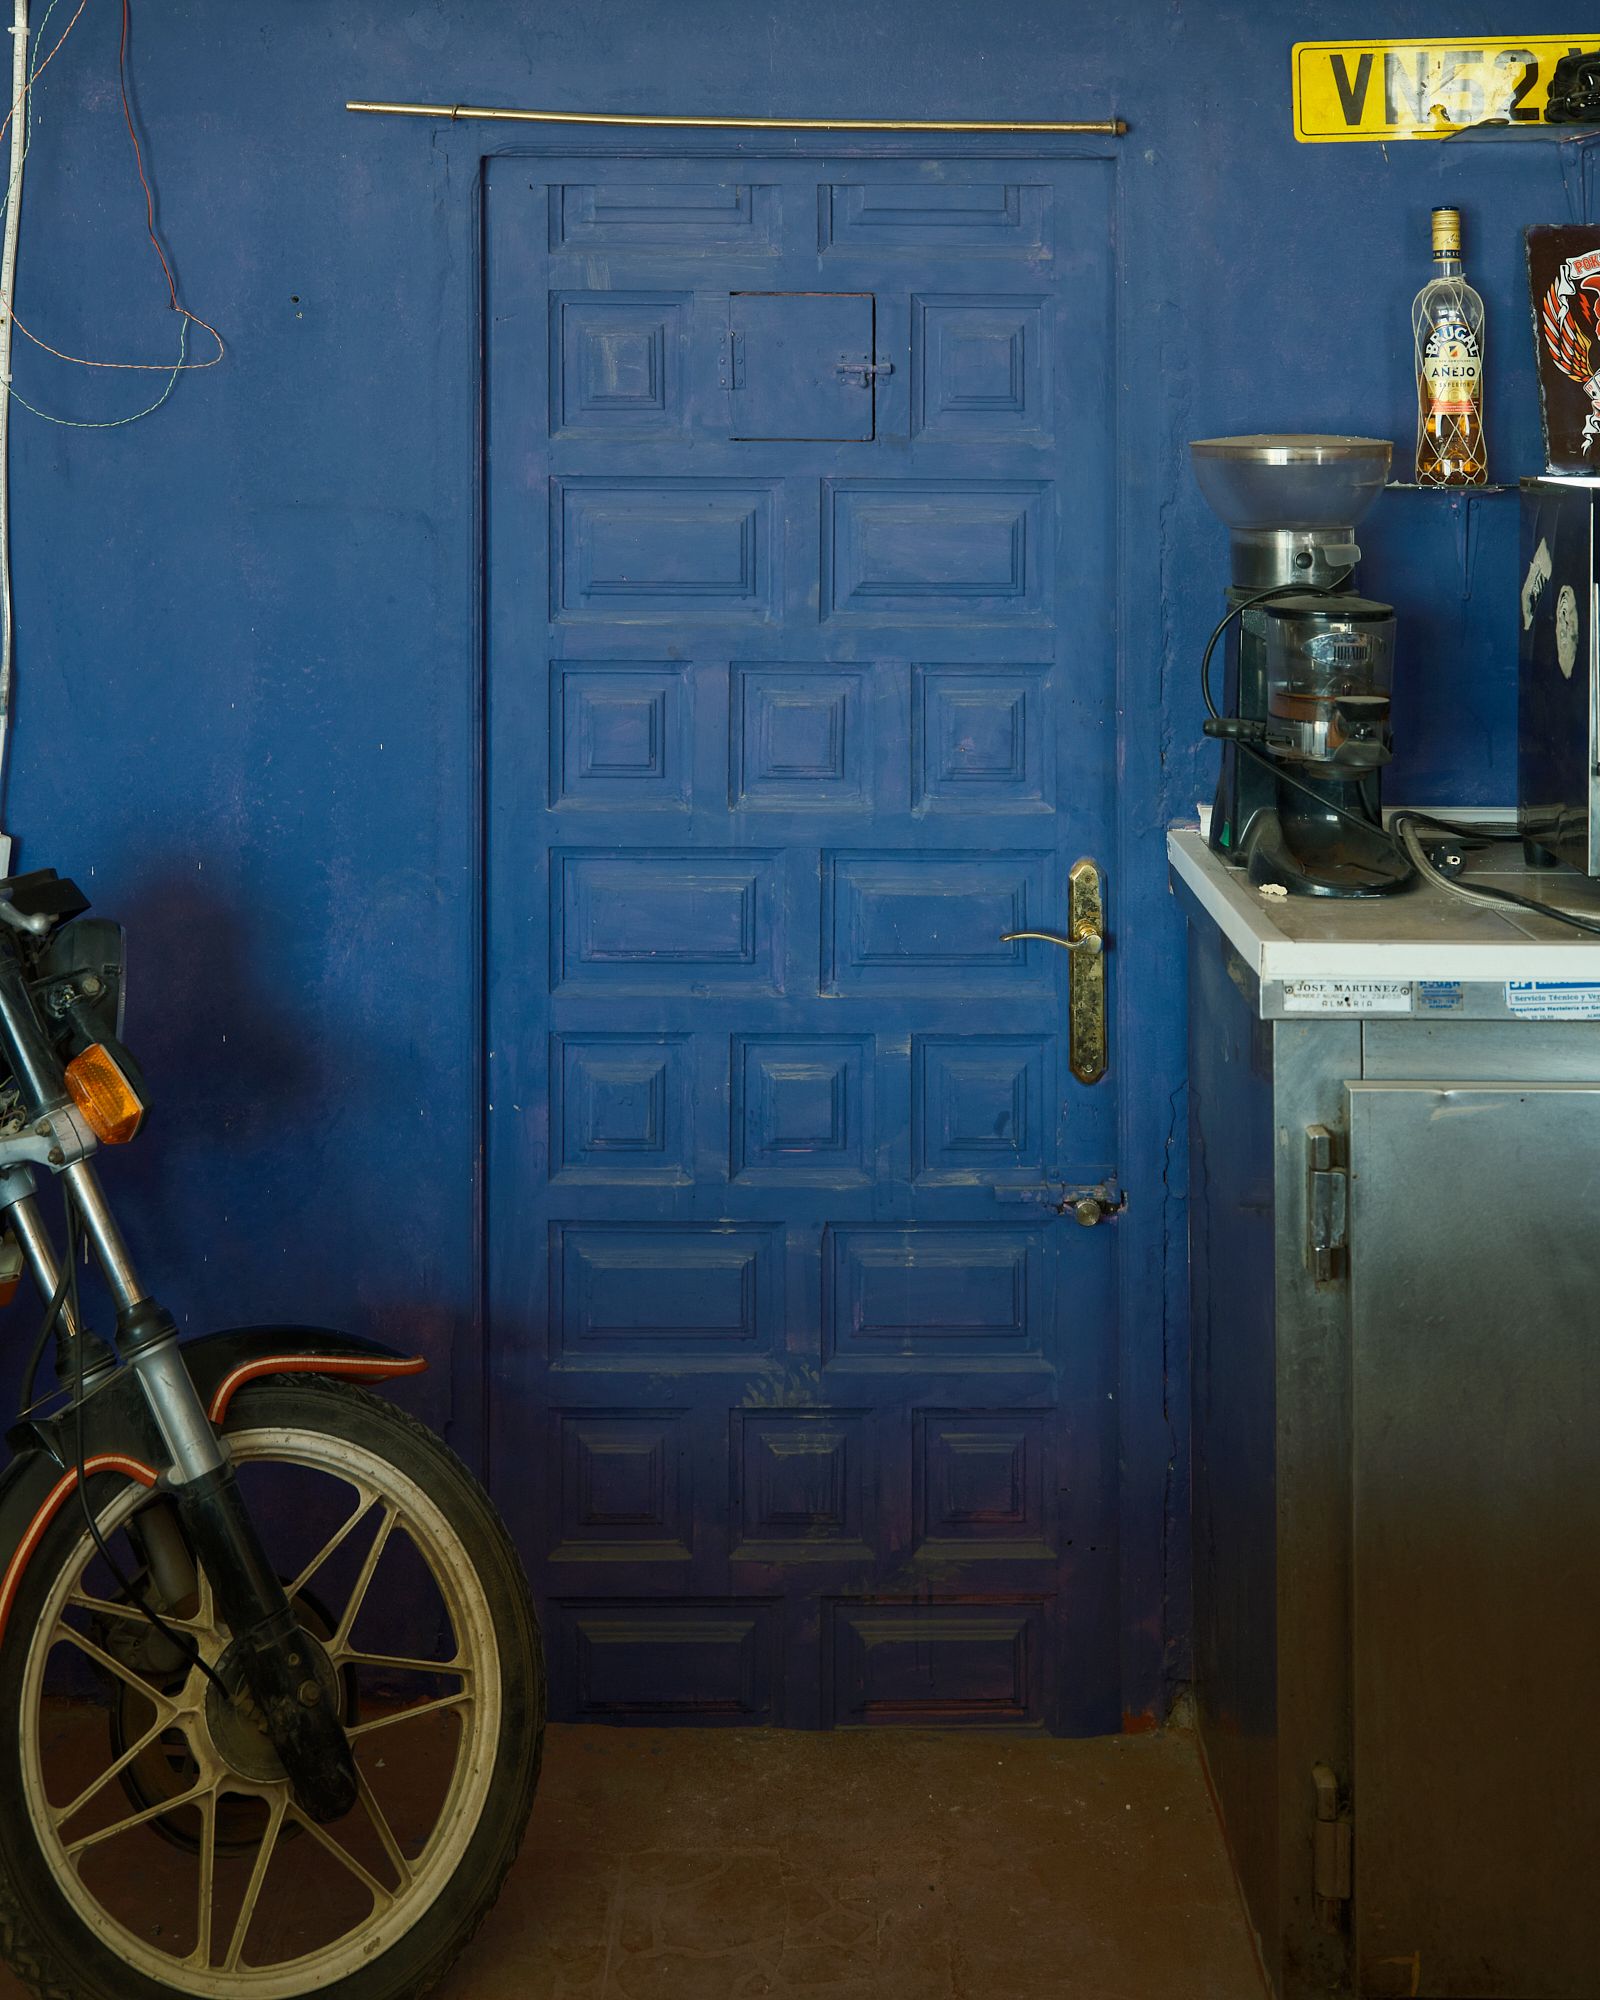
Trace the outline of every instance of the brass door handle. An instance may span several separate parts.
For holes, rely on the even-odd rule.
[[[1066,935],[1044,930],[1024,930],[1003,934],[1002,942],[1037,940],[1049,943],[1071,954],[1068,995],[1069,1064],[1076,1079],[1090,1085],[1104,1076],[1106,1069],[1105,937],[1101,872],[1094,862],[1086,858],[1075,863],[1069,875],[1069,931]]]
[[[1101,952],[1104,947],[1104,938],[1098,930],[1086,929],[1077,937],[1066,937],[1053,932],[1029,930],[1003,934],[1001,941],[1006,942],[1033,939],[1049,942],[1069,952],[1085,952],[1092,956]]]

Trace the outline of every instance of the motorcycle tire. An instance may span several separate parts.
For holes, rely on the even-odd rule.
[[[545,1722],[544,1662],[526,1581],[504,1526],[473,1475],[443,1443],[406,1413],[357,1387],[314,1378],[278,1376],[242,1389],[229,1408],[225,1434],[269,1552],[292,1595],[322,1590],[332,1633],[309,1664],[342,1711],[362,1775],[362,1801],[345,1820],[321,1828],[299,1814],[260,1721],[224,1699],[192,1655],[226,1671],[228,1640],[204,1578],[167,1620],[186,1653],[155,1634],[112,1581],[77,1500],[59,1510],[27,1563],[0,1657],[0,1954],[40,2000],[392,2000],[420,2000],[441,1981],[491,1907],[522,1840],[538,1780]],[[126,1522],[159,1499],[113,1473],[96,1473],[88,1490],[103,1539],[134,1568]],[[392,1626],[425,1631],[404,1653],[376,1642]],[[441,1800],[438,1823],[427,1827],[429,1785]],[[103,1709],[115,1698],[119,1721],[108,1737]],[[149,1710],[136,1742],[129,1711]],[[128,1786],[137,1752],[141,1788]]]

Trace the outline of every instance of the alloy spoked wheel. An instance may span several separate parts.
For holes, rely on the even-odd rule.
[[[257,1845],[262,1832],[259,1802],[239,1794],[220,1799],[214,1826],[208,1828],[198,1807],[181,1803],[199,1782],[199,1767],[185,1732],[174,1724],[158,1731],[142,1726],[149,1720],[148,1686],[151,1679],[169,1698],[178,1695],[189,1671],[180,1660],[168,1665],[170,1653],[142,1618],[130,1622],[120,1604],[93,1637],[132,1671],[111,1689],[110,1750],[122,1790],[136,1812],[160,1804],[166,1808],[147,1821],[152,1831],[194,1854],[206,1838],[215,1839],[220,1853]],[[325,1606],[304,1587],[290,1599],[299,1624],[315,1639],[325,1643],[333,1636],[334,1624]],[[347,1730],[360,1720],[359,1675],[349,1666],[339,1677],[337,1710]],[[202,1585],[205,1610],[210,1613],[209,1587]],[[279,1837],[295,1837],[292,1824]],[[293,1581],[285,1576],[279,1580],[290,1590]]]
[[[492,1899],[528,1816],[542,1730],[542,1679],[525,1588],[499,1522],[470,1476],[434,1438],[389,1406],[342,1385],[267,1383],[241,1393],[227,1432],[240,1482],[308,1634],[304,1673],[341,1712],[356,1757],[360,1802],[342,1821],[323,1827],[299,1811],[260,1718],[178,1654],[126,1601],[75,1508],[64,1510],[30,1568],[31,1618],[0,1659],[0,1700],[15,1690],[17,1791],[25,1811],[0,1814],[0,1935],[12,1890],[33,1906],[48,1969],[73,1994],[281,2000],[313,1992],[366,2000],[421,1994],[441,1975]],[[230,1688],[233,1644],[202,1575],[194,1599],[167,1621]],[[100,1528],[126,1574],[136,1570],[137,1513],[152,1502],[142,1486],[94,1486]]]

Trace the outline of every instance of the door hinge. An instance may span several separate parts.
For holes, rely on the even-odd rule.
[[[1316,1124],[1306,1127],[1308,1167],[1307,1198],[1307,1250],[1309,1267],[1316,1284],[1334,1283],[1343,1277],[1348,1246],[1348,1173],[1342,1158],[1343,1138],[1325,1125]]]
[[[1314,1889],[1319,1923],[1326,1929],[1339,1929],[1342,1924],[1344,1910],[1352,1895],[1353,1819],[1348,1807],[1344,1805],[1337,1776],[1330,1766],[1317,1764],[1312,1774],[1315,1797],[1314,1848]]]

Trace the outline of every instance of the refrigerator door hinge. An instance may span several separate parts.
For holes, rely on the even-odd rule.
[[[1306,1127],[1308,1171],[1307,1194],[1307,1254],[1309,1267],[1316,1284],[1329,1284],[1343,1278],[1348,1244],[1348,1174],[1342,1158],[1343,1137],[1324,1125],[1316,1124]]]
[[[1315,1798],[1314,1847],[1314,1889],[1318,1921],[1324,1929],[1337,1930],[1342,1926],[1344,1910],[1352,1895],[1353,1816],[1342,1803],[1339,1783],[1335,1772],[1325,1764],[1316,1765],[1312,1774]]]

